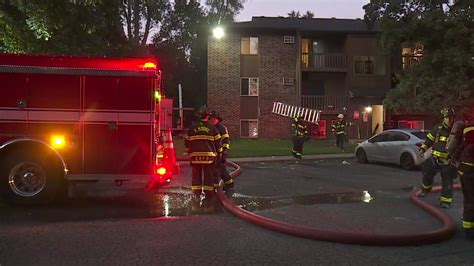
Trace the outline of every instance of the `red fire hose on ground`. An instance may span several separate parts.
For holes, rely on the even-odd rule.
[[[223,183],[221,182],[218,192],[218,198],[226,209],[235,215],[254,224],[280,232],[310,239],[349,244],[385,246],[396,246],[419,245],[431,244],[444,241],[449,239],[456,233],[456,226],[450,216],[440,209],[429,204],[417,197],[421,190],[412,191],[410,195],[411,201],[416,205],[435,217],[443,223],[443,227],[433,231],[416,234],[406,234],[402,235],[382,234],[358,233],[347,231],[334,231],[322,230],[310,227],[291,224],[275,220],[260,216],[245,210],[237,206],[225,196],[222,189]],[[231,174],[232,178],[241,174],[240,166],[235,163],[228,161],[227,164],[235,169]],[[432,192],[439,192],[442,188],[438,186],[433,188]],[[460,189],[460,185],[456,184],[454,189]]]

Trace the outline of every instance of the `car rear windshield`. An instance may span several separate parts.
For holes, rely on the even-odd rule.
[[[412,134],[421,139],[426,140],[427,138],[427,136],[428,132],[426,131],[418,131],[416,132],[412,132]]]

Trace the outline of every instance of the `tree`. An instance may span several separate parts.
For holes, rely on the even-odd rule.
[[[288,17],[291,18],[300,18],[301,15],[299,11],[292,10],[291,12],[287,13]]]
[[[154,30],[158,31],[162,25],[163,21],[169,10],[170,4],[168,0],[124,0],[120,7],[120,11],[125,27],[125,35],[132,50],[140,51],[142,52],[146,50],[148,40],[149,40],[150,31]]]
[[[301,15],[299,11],[292,10],[291,12],[287,13],[288,17],[291,18],[314,18],[314,13],[310,11],[306,11],[306,13],[302,15]]]
[[[314,13],[310,11],[306,11],[306,13],[301,17],[304,18],[314,18]]]
[[[235,16],[239,14],[240,10],[242,10],[245,0],[206,0],[206,6],[207,6],[206,10],[208,21],[211,25],[213,24],[217,24],[229,22],[233,22]]]
[[[125,41],[118,11],[118,6],[109,4],[117,2],[116,0],[102,1],[62,1],[58,0],[48,1],[33,0],[29,1],[13,0],[5,0],[0,3],[0,49],[7,52],[47,53],[58,54],[115,54],[120,53],[121,46]]]
[[[473,58],[474,52],[473,9],[471,1],[463,0],[437,0],[423,1],[401,0],[373,0],[365,6],[365,20],[370,28],[376,25],[380,26],[379,42],[386,51],[399,55],[403,46],[423,45],[423,59],[397,76],[399,82],[396,88],[388,92],[385,102],[388,109],[398,112],[408,112],[419,111],[438,112],[442,107],[449,106],[459,109],[466,109],[474,104],[474,63]]]
[[[135,56],[145,54],[150,32],[159,30],[164,16],[168,11],[169,1],[165,0],[54,0],[47,1],[37,0],[26,1],[17,0],[2,0],[0,6],[0,49],[7,52],[48,53],[53,54]]]
[[[207,39],[210,27],[221,23],[223,24],[233,21],[233,17],[240,11],[243,6],[244,1],[240,0],[227,0],[223,1],[219,0],[205,1],[205,5],[201,5],[202,1],[190,0],[176,0],[171,6],[170,11],[164,18],[163,24],[159,32],[153,36],[153,44],[159,60],[164,68],[164,75],[166,95],[177,98],[177,85],[182,83],[183,91],[183,105],[188,106],[197,107],[205,103],[207,98]]]

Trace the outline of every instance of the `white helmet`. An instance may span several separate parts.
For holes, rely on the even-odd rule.
[[[343,114],[339,114],[338,113],[337,118],[342,119],[344,118],[344,115]]]

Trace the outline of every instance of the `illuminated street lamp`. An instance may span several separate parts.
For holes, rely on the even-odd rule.
[[[371,113],[372,111],[372,107],[371,106],[367,106],[366,108],[365,106],[365,110],[367,113]]]
[[[224,37],[224,30],[221,26],[217,26],[217,27],[213,29],[213,34],[214,38],[218,39],[222,39],[220,38]]]

